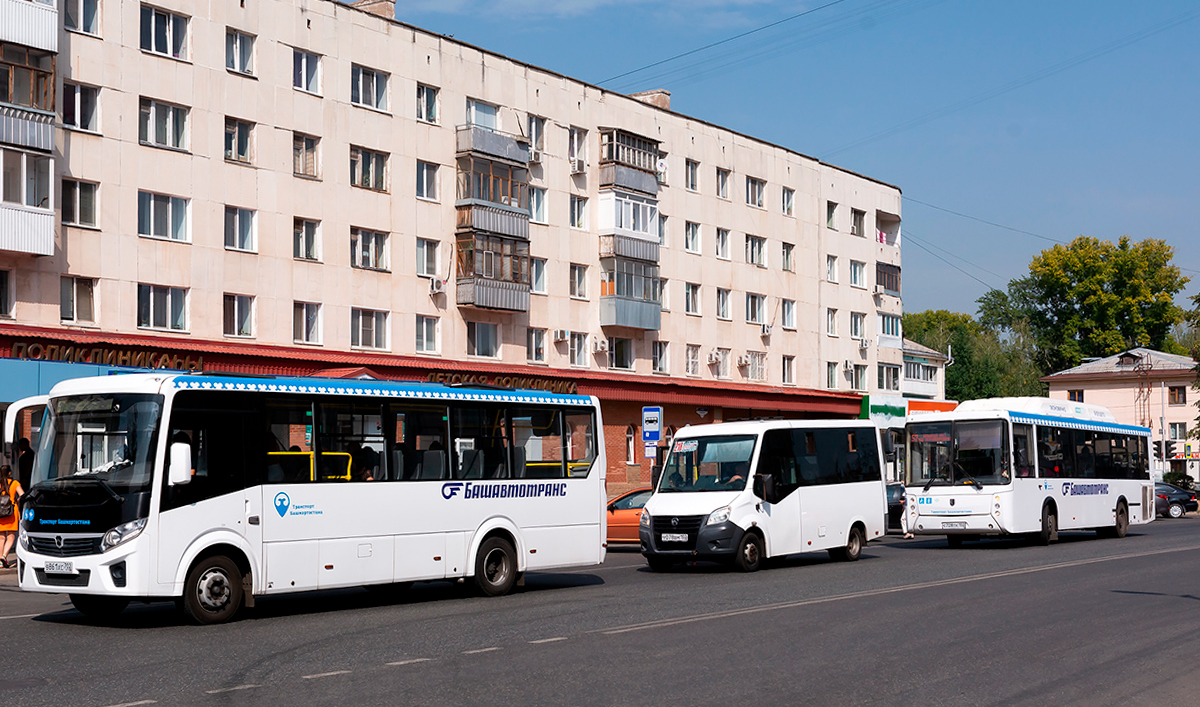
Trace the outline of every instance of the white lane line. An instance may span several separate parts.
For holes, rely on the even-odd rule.
[[[420,663],[432,660],[428,658],[416,658],[414,659],[410,659],[386,663],[385,665],[390,666],[400,666]]]
[[[157,700],[141,700],[143,701],[130,702],[107,706],[110,707],[137,707],[143,705],[157,704]]]
[[[339,675],[351,673],[351,670],[339,670],[330,672],[300,676],[304,679],[315,679]]]
[[[953,585],[1006,577],[1030,574],[1051,570],[1081,566],[1118,560],[1140,558],[1176,552],[1200,549],[1200,545],[1189,546],[1061,562],[1043,565],[898,586],[795,601],[753,606],[739,609],[666,619],[606,629],[598,629],[590,632],[611,635],[643,630],[738,616],[776,610],[802,607],[851,599],[877,596],[922,589]]]
[[[39,613],[33,613],[31,614],[18,615],[6,616],[0,616],[0,620],[19,619],[36,617],[42,615]],[[134,704],[146,704],[144,703],[131,703]]]
[[[209,690],[205,691],[207,695],[208,693],[213,695],[256,688],[262,686],[257,684],[246,684],[232,687]]]
[[[549,638],[529,641],[530,644],[541,644],[562,641],[567,640],[567,637],[555,637]]]
[[[461,653],[464,655],[468,655],[477,654],[495,651],[501,650],[501,647],[490,647],[486,648],[464,651]]]

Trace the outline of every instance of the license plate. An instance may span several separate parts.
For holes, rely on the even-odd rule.
[[[967,525],[966,522],[942,522],[942,529],[966,529]]]
[[[65,561],[47,561],[44,565],[44,572],[56,574],[78,574],[73,566],[73,562]]]
[[[661,537],[663,542],[687,542],[689,537],[687,534],[671,533],[664,533]]]

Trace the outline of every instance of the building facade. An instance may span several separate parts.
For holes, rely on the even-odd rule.
[[[47,248],[15,247],[33,229],[0,224],[0,273],[5,287],[0,357],[104,366],[141,366],[288,374],[359,375],[567,390],[599,396],[604,407],[611,493],[648,481],[654,454],[640,440],[641,407],[663,405],[665,429],[742,417],[856,415],[864,392],[901,393],[900,189],[671,110],[667,92],[621,95],[396,21],[392,3],[272,0],[247,4],[68,0],[51,36],[61,47],[50,105],[25,111],[44,123],[57,111],[56,143],[20,146],[23,154],[48,154],[51,186],[37,205],[16,209],[38,220]],[[55,9],[25,0],[0,0],[9,7]]]
[[[1159,479],[1165,471],[1183,471],[1195,478],[1200,478],[1200,442],[1190,438],[1197,425],[1198,410],[1196,398],[1196,363],[1192,358],[1137,347],[1117,355],[1099,359],[1041,378],[1049,387],[1049,397],[1059,399],[1101,405],[1111,410],[1120,423],[1151,427],[1154,443],[1155,476]]]

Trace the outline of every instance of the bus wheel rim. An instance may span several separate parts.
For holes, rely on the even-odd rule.
[[[487,581],[492,584],[499,584],[503,582],[507,579],[508,571],[508,559],[507,554],[501,548],[494,548],[486,555],[484,565],[484,574]]]
[[[202,574],[198,583],[197,592],[201,606],[205,609],[213,612],[220,611],[228,605],[231,599],[231,584],[227,575],[219,569],[211,568]]]

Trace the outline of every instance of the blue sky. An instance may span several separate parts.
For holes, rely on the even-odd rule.
[[[1078,236],[1162,238],[1175,248],[1175,261],[1193,280],[1178,301],[1200,291],[1200,237],[1197,233],[1200,93],[1200,4],[1181,0],[1135,2],[1108,0],[839,0],[812,0],[796,3],[749,0],[567,0],[559,3],[528,0],[420,0],[399,4],[398,19],[623,93],[662,87],[672,92],[672,108],[900,186],[904,193],[904,303],[909,313],[934,308],[974,313],[978,296],[1026,273],[1030,259],[1053,242],[947,213],[917,201],[1063,242]],[[611,81],[620,74],[808,10],[810,14],[692,56]]]

